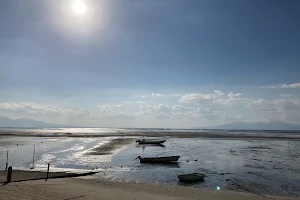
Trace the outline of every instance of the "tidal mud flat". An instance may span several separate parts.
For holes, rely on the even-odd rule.
[[[299,146],[299,141],[283,140],[246,140],[195,138],[176,138],[167,137],[163,146],[139,145],[134,142],[137,137],[74,137],[10,137],[1,137],[0,143],[5,145],[0,146],[0,167],[4,169],[6,160],[6,152],[9,151],[9,164],[17,169],[30,170],[32,164],[33,144],[36,150],[34,168],[38,171],[45,171],[47,163],[51,163],[51,172],[72,172],[95,171],[100,173],[84,178],[88,179],[131,182],[139,183],[146,182],[158,184],[178,185],[187,187],[213,189],[219,187],[223,190],[258,193],[263,195],[300,196],[299,175],[300,173],[298,163],[300,157]],[[168,156],[171,155],[181,155],[179,161],[171,165],[163,165],[141,164],[135,158],[139,156]],[[178,174],[194,172],[206,174],[205,181],[193,184],[186,184],[179,182],[177,178]]]

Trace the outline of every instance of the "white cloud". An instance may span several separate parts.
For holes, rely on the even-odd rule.
[[[239,100],[243,99],[242,96],[244,96],[240,93],[231,93],[231,91],[228,95],[229,99],[232,100]]]
[[[135,117],[134,115],[129,112],[127,106],[126,106],[122,104],[107,104],[103,105],[97,106],[99,112],[96,112],[95,115],[100,118],[118,119],[134,119]]]
[[[42,104],[35,102],[15,102],[9,101],[11,102],[0,102],[0,115],[12,118],[29,118],[41,121],[41,120],[47,122],[51,123],[66,124],[83,125],[77,123],[83,122],[83,119],[90,117],[91,114],[89,110],[85,109],[75,108],[64,108],[51,105],[47,104]]]
[[[200,117],[213,120],[222,121],[224,122],[241,120],[252,121],[284,121],[294,123],[299,123],[300,115],[300,100],[295,98],[285,98],[272,100],[260,99],[249,98],[243,97],[243,93],[234,93],[230,92],[225,96],[224,94],[220,95],[215,94],[222,94],[216,91],[210,94],[192,93],[184,95],[180,98],[179,102],[187,103],[191,106],[198,106],[198,114],[201,110],[203,115],[196,115]],[[190,116],[195,116],[194,112],[189,112]]]
[[[223,96],[224,94],[225,93],[219,90],[214,90],[214,93],[218,95],[219,96]]]
[[[266,111],[282,110],[286,111],[291,110],[298,112],[300,108],[300,100],[282,99],[272,100],[257,99],[259,100],[254,100],[251,102],[245,103],[246,107],[250,107],[254,109]]]
[[[300,81],[299,83],[287,84],[272,85],[266,86],[261,87],[264,88],[268,88],[272,89],[279,88],[284,88],[282,89],[287,88],[291,88],[293,89],[300,88]]]
[[[282,84],[281,87],[284,88],[300,88],[300,83],[295,83],[291,84]]]
[[[217,90],[215,90],[214,93],[207,94],[197,93],[191,93],[183,95],[179,100],[179,102],[190,103],[194,103],[201,104],[206,103],[223,104],[227,104],[233,102],[233,101],[238,102],[238,101],[243,102],[244,102],[250,99],[248,99],[243,97],[244,96],[240,93],[232,93],[230,92],[227,96],[224,96],[225,93],[221,91]]]
[[[294,123],[299,123],[300,119],[300,100],[295,96],[292,97],[284,95],[277,99],[262,99],[244,97],[243,93],[224,92],[216,90],[210,93],[190,93],[181,95],[181,97],[167,99],[163,98],[158,98],[153,101],[141,101],[137,98],[129,101],[121,101],[115,104],[101,104],[90,109],[63,107],[34,102],[0,102],[0,111],[1,115],[13,118],[30,118],[47,122],[63,124],[86,125],[96,126],[135,127],[188,127],[205,126],[237,121],[284,121]]]
[[[230,114],[223,111],[217,111],[210,108],[206,108],[201,106],[192,107],[194,106],[172,105],[168,105],[160,104],[158,105],[139,105],[139,109],[138,116],[140,119],[147,118],[147,119],[152,118],[152,119],[159,118],[163,118],[161,117],[162,115],[164,119],[185,119],[183,120],[200,119],[213,120],[218,118],[222,118],[223,119],[225,115],[229,116]]]
[[[280,85],[274,86],[276,85],[269,85],[267,86],[262,86],[261,88],[267,89],[271,89],[280,88]]]
[[[8,112],[23,113],[39,115],[39,114],[52,115],[72,115],[89,116],[90,112],[86,109],[74,109],[57,107],[47,104],[41,104],[34,102],[0,102],[0,110],[4,112]]]
[[[293,100],[289,99],[266,100],[262,99],[259,99],[251,102],[248,102],[245,106],[254,110],[264,116],[264,118],[268,121],[282,121],[294,123],[299,123],[300,117],[300,100],[298,99]]]
[[[104,104],[106,105],[97,106],[101,112],[123,112],[127,110],[126,106],[125,106],[122,104]]]
[[[192,103],[199,103],[212,102],[220,96],[216,94],[208,94],[194,93],[184,94],[180,99],[179,102]]]
[[[273,101],[273,103],[275,106],[276,107],[282,110],[298,110],[300,108],[299,105],[296,104],[299,104],[299,101],[295,101],[284,99],[281,99]]]
[[[134,95],[135,97],[145,99],[151,97],[166,97],[175,98],[181,96],[182,96],[182,94],[176,93],[172,94],[168,93],[164,94],[160,93],[151,93],[151,95],[140,94]]]
[[[160,97],[165,95],[158,93],[157,93],[152,93],[152,96],[155,96]]]

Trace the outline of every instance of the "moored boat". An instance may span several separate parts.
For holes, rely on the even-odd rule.
[[[204,174],[196,173],[192,173],[190,174],[186,174],[178,175],[178,179],[181,181],[186,182],[192,182],[203,181],[203,180],[205,176]]]
[[[143,158],[139,156],[136,158],[140,160],[140,163],[165,163],[174,162],[179,161],[177,160],[181,157],[180,156],[176,156],[160,157],[145,157]]]
[[[143,144],[161,144],[165,142],[167,140],[146,140],[142,139],[144,140],[136,140],[136,143]]]

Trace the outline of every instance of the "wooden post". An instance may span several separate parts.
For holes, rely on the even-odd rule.
[[[47,176],[45,181],[47,181],[47,180],[49,177],[49,173],[50,163],[48,163]]]
[[[35,144],[34,146],[33,159],[33,166],[34,168],[34,164],[35,152]]]
[[[32,146],[34,146],[33,157],[33,163],[31,169],[34,169],[34,164],[35,150],[35,145]]]
[[[5,170],[7,170],[8,166],[8,152],[7,150],[7,154],[6,165]]]
[[[9,166],[7,176],[7,183],[11,182],[12,174],[12,166]]]

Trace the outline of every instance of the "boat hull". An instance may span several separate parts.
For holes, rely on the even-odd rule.
[[[179,161],[177,160],[181,157],[179,156],[171,156],[169,157],[155,157],[143,158],[139,158],[141,163],[167,163],[174,162]]]
[[[162,144],[167,140],[160,140],[156,141],[148,140],[137,140],[136,142],[140,144]]]
[[[197,173],[192,173],[194,174],[188,174],[178,175],[178,179],[183,182],[194,182],[203,181],[203,180],[205,176],[205,175]]]

